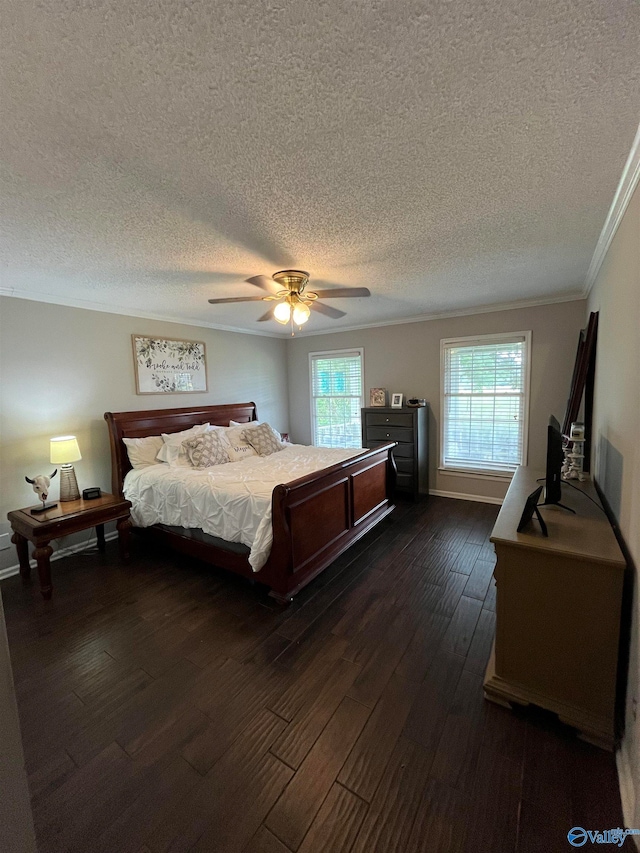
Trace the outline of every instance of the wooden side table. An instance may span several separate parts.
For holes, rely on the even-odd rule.
[[[30,507],[9,512],[7,516],[13,531],[12,542],[16,545],[23,582],[27,583],[30,577],[28,541],[34,544],[33,557],[37,563],[42,595],[47,600],[51,598],[52,592],[50,559],[53,550],[49,544],[51,540],[95,527],[99,550],[105,550],[104,523],[116,520],[119,539],[120,558],[126,561],[128,557],[128,536],[131,525],[129,514],[131,503],[126,500],[104,492],[99,499],[89,500],[80,499],[75,501],[59,502],[56,507],[32,516]]]

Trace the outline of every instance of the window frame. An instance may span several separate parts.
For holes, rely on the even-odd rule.
[[[446,417],[445,370],[445,350],[456,345],[472,346],[475,342],[478,346],[514,342],[518,339],[523,339],[525,356],[525,365],[523,387],[524,400],[523,411],[522,456],[520,465],[526,465],[528,460],[530,393],[532,342],[532,331],[523,331],[445,338],[440,340],[440,396],[439,463],[438,472],[455,476],[464,476],[483,479],[510,480],[516,471],[510,469],[486,468],[480,466],[454,466],[445,464],[445,423]]]
[[[364,406],[364,390],[365,386],[364,365],[364,347],[350,347],[336,350],[329,350],[309,352],[308,357],[309,368],[308,372],[309,380],[310,408],[310,414],[311,436],[312,446],[322,446],[315,444],[316,434],[316,418],[315,401],[313,385],[313,362],[314,358],[323,357],[339,357],[354,354],[358,354],[360,359],[361,373],[361,382],[360,411]]]

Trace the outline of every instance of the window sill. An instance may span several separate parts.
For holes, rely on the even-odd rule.
[[[491,480],[501,482],[509,482],[513,477],[515,472],[511,471],[507,472],[489,471],[484,471],[476,469],[451,468],[447,468],[440,466],[438,469],[438,473],[449,476],[486,480]]]

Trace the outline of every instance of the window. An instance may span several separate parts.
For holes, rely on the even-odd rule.
[[[442,400],[441,467],[445,469],[480,473],[509,474],[519,465],[526,463],[530,351],[531,332],[513,334],[441,340]]]
[[[361,410],[363,403],[363,349],[356,350],[310,353],[312,434],[314,445],[326,447],[361,447]]]

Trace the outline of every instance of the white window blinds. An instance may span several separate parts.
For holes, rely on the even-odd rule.
[[[310,353],[312,424],[313,442],[315,446],[356,448],[361,446],[361,417],[360,413],[363,403],[363,383],[362,350],[352,350],[317,353]]]
[[[442,383],[443,387],[442,430],[442,467],[451,469],[508,473],[525,462],[528,412],[528,401],[530,333],[526,332],[507,336],[489,336],[473,339],[442,340]]]

